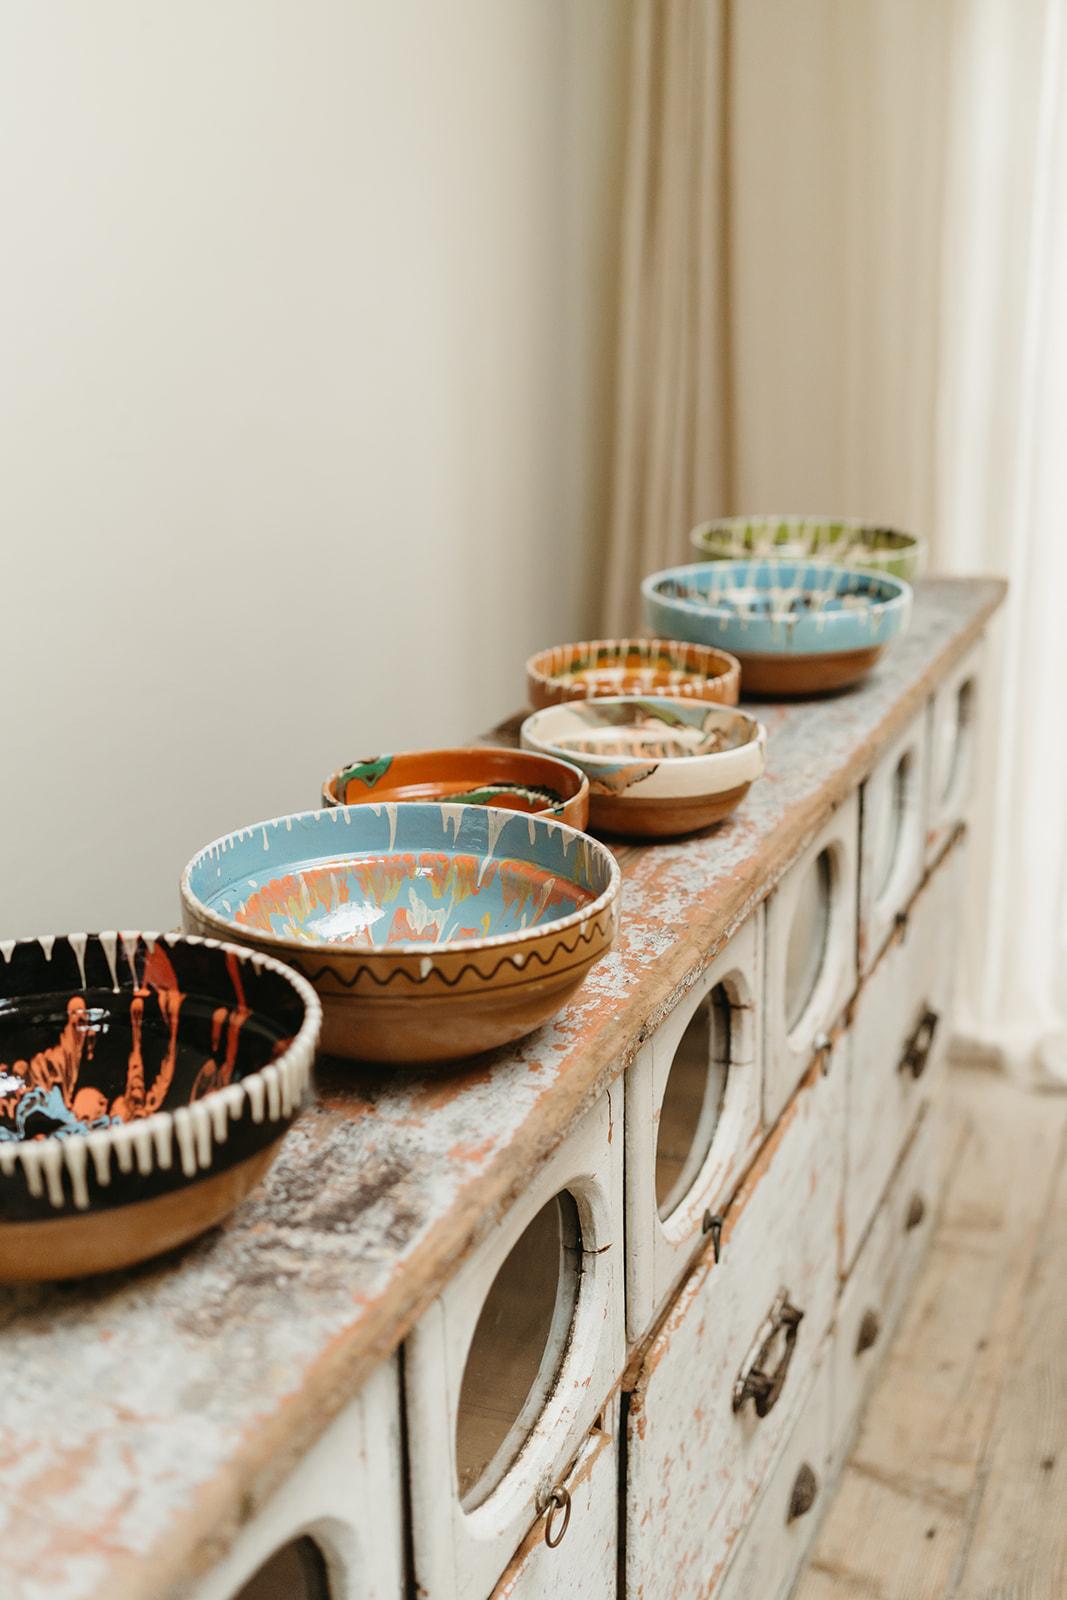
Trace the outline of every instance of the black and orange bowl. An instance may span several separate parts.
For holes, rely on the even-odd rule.
[[[304,979],[268,955],[207,938],[168,933],[104,933],[48,936],[0,942],[0,1282],[58,1280],[128,1267],[183,1244],[223,1220],[264,1174],[305,1099],[321,1024],[319,998]]]

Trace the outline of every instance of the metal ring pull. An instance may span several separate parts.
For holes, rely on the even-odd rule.
[[[910,1072],[913,1078],[918,1080],[926,1069],[940,1018],[936,1011],[925,1007],[913,1034],[907,1043],[899,1064],[899,1071]]]
[[[546,1499],[544,1509],[546,1513],[545,1528],[545,1542],[549,1549],[555,1549],[562,1542],[570,1523],[572,1507],[571,1497],[566,1487],[561,1484],[553,1487]],[[562,1513],[561,1520],[557,1514]]]
[[[787,1290],[782,1288],[757,1334],[753,1346],[735,1381],[731,1403],[734,1413],[739,1412],[748,1399],[753,1401],[757,1417],[762,1418],[770,1412],[780,1397],[796,1345],[798,1329],[804,1313],[790,1303]],[[784,1347],[776,1367],[771,1371],[767,1370],[774,1346],[780,1335],[784,1338]]]

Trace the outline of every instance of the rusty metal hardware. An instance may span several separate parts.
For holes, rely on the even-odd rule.
[[[772,1410],[782,1391],[796,1345],[798,1329],[804,1313],[790,1303],[787,1290],[783,1288],[779,1292],[767,1316],[757,1332],[755,1340],[734,1384],[732,1402],[733,1411],[738,1413],[748,1399],[753,1401],[757,1417],[762,1418]],[[783,1348],[777,1364],[772,1370],[768,1370],[774,1346],[780,1335],[783,1340]]]
[[[832,1040],[826,1032],[819,1032],[813,1040],[814,1052],[814,1059],[818,1064],[823,1075],[827,1075],[830,1069],[832,1050]]]
[[[928,1007],[925,1008],[915,1029],[906,1046],[899,1063],[899,1071],[910,1072],[914,1080],[920,1078],[925,1070],[936,1033],[939,1021],[939,1014]]]
[[[818,1491],[818,1478],[809,1463],[803,1463],[800,1467],[793,1485],[786,1519],[788,1523],[800,1518],[808,1513],[815,1501]]]
[[[924,1220],[926,1213],[926,1204],[921,1194],[917,1192],[911,1197],[905,1219],[905,1228],[908,1232],[919,1226]]]
[[[864,1313],[858,1329],[855,1348],[855,1353],[858,1357],[872,1347],[878,1339],[881,1329],[881,1320],[879,1314],[873,1308],[868,1308]]]
[[[571,1518],[572,1504],[569,1492],[564,1485],[560,1484],[553,1487],[546,1497],[542,1508],[545,1513],[545,1543],[551,1550],[559,1546],[567,1531]]]
[[[713,1215],[709,1210],[705,1210],[702,1220],[702,1233],[711,1235],[714,1263],[718,1264],[720,1260],[721,1248],[721,1238],[724,1221],[722,1215],[717,1214]]]

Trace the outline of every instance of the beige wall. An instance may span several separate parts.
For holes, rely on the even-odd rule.
[[[594,601],[606,471],[625,8],[614,0],[320,0],[10,1],[0,20],[4,356],[0,366],[0,512],[3,540],[2,934],[174,923],[178,870],[200,842],[237,825],[313,803],[324,771],[359,753],[458,739],[521,703],[523,657],[536,646],[585,631]]]

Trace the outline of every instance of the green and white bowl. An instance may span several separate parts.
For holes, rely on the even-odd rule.
[[[708,560],[744,560],[759,557],[830,563],[852,569],[861,569],[913,582],[924,562],[925,546],[916,536],[871,523],[817,516],[767,515],[728,518],[704,523],[691,530],[690,542],[701,557]]]

